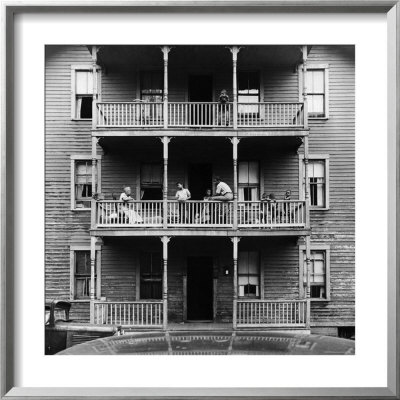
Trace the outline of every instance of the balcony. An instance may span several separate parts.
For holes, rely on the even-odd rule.
[[[102,200],[95,202],[92,228],[129,228],[133,229],[154,228],[222,228],[233,229],[235,222],[235,202],[205,201],[188,201],[184,203],[169,200],[165,203],[161,201],[134,201],[127,203],[119,201]],[[237,224],[239,229],[254,228],[279,229],[306,228],[305,201],[297,200],[277,200],[276,202],[270,203],[262,201],[237,201]]]
[[[304,103],[298,102],[279,102],[237,103],[237,113],[234,113],[234,103],[221,104],[216,102],[169,102],[165,108],[164,103],[148,102],[98,102],[96,108],[95,129],[184,129],[189,128],[232,129],[236,127],[240,129],[304,129]]]

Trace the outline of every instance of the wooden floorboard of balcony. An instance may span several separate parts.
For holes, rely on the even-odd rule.
[[[310,130],[302,128],[261,128],[257,127],[251,128],[239,128],[235,130],[232,128],[216,127],[218,128],[195,128],[189,127],[177,129],[146,128],[139,128],[133,127],[129,129],[125,128],[104,128],[92,130],[92,136],[97,137],[128,137],[145,136],[149,137],[156,136],[166,136],[177,137],[182,136],[186,137],[191,136],[200,137],[198,136],[219,137],[251,137],[260,136],[271,137],[278,136],[299,137],[308,136]]]
[[[264,228],[253,228],[249,229],[243,228],[235,230],[231,228],[214,228],[210,229],[192,228],[169,228],[165,229],[161,228],[154,228],[144,227],[140,228],[122,227],[105,227],[103,228],[95,228],[90,230],[91,236],[158,236],[203,236],[223,237],[246,236],[300,236],[309,235],[311,231],[310,229],[300,228],[276,228],[272,229]]]

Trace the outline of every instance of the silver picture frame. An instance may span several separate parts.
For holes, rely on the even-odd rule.
[[[400,214],[397,210],[400,206],[400,0],[279,0],[159,1],[121,1],[115,2],[79,1],[68,4],[60,1],[49,2],[41,1],[33,3],[21,1],[2,2],[2,73],[1,180],[1,269],[0,273],[1,289],[0,307],[1,377],[0,395],[2,399],[24,399],[33,397],[37,399],[94,398],[124,399],[131,398],[219,398],[283,398],[287,399],[308,398],[331,399],[335,398],[350,399],[400,399],[400,327],[399,322],[400,300]],[[50,11],[55,13],[72,12],[78,13],[93,12],[141,12],[145,11],[170,12],[213,12],[222,11],[230,13],[262,12],[266,13],[277,12],[370,13],[381,13],[387,16],[388,30],[388,173],[388,200],[388,346],[387,387],[314,388],[182,388],[66,388],[44,387],[38,388],[16,387],[14,383],[15,364],[14,359],[13,271],[15,238],[13,221],[14,211],[14,162],[13,119],[14,95],[13,90],[15,65],[13,61],[14,41],[14,21],[16,16],[25,13]],[[380,343],[370,343],[375,346]]]

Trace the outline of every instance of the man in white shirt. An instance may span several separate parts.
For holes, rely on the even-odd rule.
[[[212,200],[223,201],[229,201],[233,200],[233,193],[230,187],[218,177],[217,178],[216,176],[215,181],[217,185],[216,190],[216,196],[211,197]]]
[[[189,190],[185,188],[181,182],[177,182],[177,191],[175,197],[177,200],[179,204],[179,222],[183,224],[187,222],[187,205],[184,203],[191,198],[191,194]]]

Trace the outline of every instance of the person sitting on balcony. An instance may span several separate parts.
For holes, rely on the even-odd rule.
[[[219,98],[218,115],[219,113],[219,125],[224,125],[228,126],[229,124],[229,114],[227,111],[227,105],[226,105],[229,101],[229,97],[226,90],[222,88]]]
[[[178,190],[177,191],[175,197],[177,199],[179,206],[179,222],[182,223],[186,223],[187,205],[184,203],[191,198],[191,194],[189,190],[185,188],[181,182],[178,182],[177,185]]]
[[[134,210],[134,205],[131,206],[127,203],[133,203],[135,199],[131,196],[131,188],[128,186],[124,186],[124,190],[121,194],[119,199],[122,203],[120,210],[121,214],[122,212],[123,219],[122,223],[136,223],[143,222],[143,220],[141,216]]]
[[[220,177],[216,177],[213,181],[217,184],[216,191],[216,195],[211,197],[210,200],[225,201],[229,201],[233,200],[233,194],[231,189],[226,183],[222,181]]]

